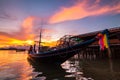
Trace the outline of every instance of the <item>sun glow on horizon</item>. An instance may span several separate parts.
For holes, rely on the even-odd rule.
[[[33,45],[34,43],[34,41],[32,40],[26,40],[25,42],[30,45]]]
[[[24,40],[26,41],[18,40],[11,40],[13,41],[6,43],[8,44],[1,44],[0,47],[1,48],[13,47],[22,46],[27,46],[37,44],[37,46],[39,41],[37,41],[37,43],[33,40]],[[41,43],[42,46],[47,46],[52,47],[56,46],[57,41],[52,41],[46,42],[47,41]]]

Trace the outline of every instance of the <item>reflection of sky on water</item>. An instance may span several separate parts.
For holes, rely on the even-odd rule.
[[[77,80],[119,80],[120,78],[120,63],[119,65],[120,60],[119,59],[115,60],[109,59],[103,59],[105,60],[101,59],[102,60],[92,59],[94,60],[88,59],[87,60],[86,59],[80,60],[79,61],[77,60],[74,61],[74,60],[65,61],[67,62],[63,63],[62,66],[65,70],[66,68],[66,72],[72,73],[69,75],[65,75],[65,77],[75,77],[76,79]]]
[[[0,69],[0,80],[11,80],[15,79],[20,80],[28,80],[30,78],[32,70],[32,68],[31,68],[26,60],[27,55],[23,53],[18,53],[17,55],[15,51],[0,51],[0,61],[1,59],[0,66],[1,64]]]
[[[84,74],[82,69],[80,65],[79,66],[80,62],[76,60],[74,61],[68,61],[70,60],[67,61],[61,65],[63,69],[67,70],[65,71],[72,74],[66,75],[64,76],[67,77],[75,77],[76,80],[95,80],[89,77],[88,78],[84,77]]]

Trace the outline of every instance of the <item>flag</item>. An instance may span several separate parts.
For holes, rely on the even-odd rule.
[[[106,34],[104,34],[104,39],[103,37],[104,41],[104,45],[106,49],[107,48],[109,47],[108,41],[108,38]]]
[[[100,50],[104,50],[104,49],[109,47],[107,34],[103,34],[99,33],[98,36],[99,36],[99,40]]]
[[[99,40],[100,50],[104,50],[104,41],[103,37],[104,39],[103,34],[99,33],[99,35],[97,35],[101,38]]]

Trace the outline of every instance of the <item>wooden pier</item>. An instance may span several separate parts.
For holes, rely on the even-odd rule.
[[[89,59],[93,59],[98,58],[96,59],[106,58],[110,58],[108,57],[115,58],[120,58],[120,27],[115,27],[117,28],[112,28],[108,29],[109,33],[109,41],[110,45],[109,52],[107,49],[103,51],[101,51],[99,46],[98,41],[94,42],[94,43],[83,50],[79,52],[78,57],[83,58]],[[102,31],[101,29],[101,31],[97,31],[89,33],[77,35],[76,36],[66,35],[59,40],[58,42],[59,44],[57,48],[60,48],[67,47],[71,46],[75,44],[77,44],[81,41],[75,41],[76,39],[80,39],[84,41],[87,40],[88,40],[95,37],[96,35]]]
[[[106,49],[103,51],[101,51],[99,46],[98,42],[96,42],[94,43],[78,54],[78,56],[82,56],[83,58],[90,59],[94,59],[94,58],[98,59],[109,58],[109,51]],[[115,28],[109,29],[109,34],[110,38],[109,36],[110,49],[111,53],[110,54],[111,54],[111,58],[114,59],[119,59],[120,57],[120,27]],[[80,35],[78,36],[85,39],[88,39],[92,37],[98,33],[99,31],[95,32],[89,33],[86,34]]]
[[[83,50],[84,51],[79,52],[78,57],[82,59],[82,58],[87,59],[102,59],[109,58],[108,51],[107,49],[103,51],[100,51],[100,49],[98,45],[92,45],[90,46]],[[114,44],[116,45],[112,45],[110,46],[111,54],[111,58],[115,59],[119,59],[120,57],[120,45],[118,45]]]

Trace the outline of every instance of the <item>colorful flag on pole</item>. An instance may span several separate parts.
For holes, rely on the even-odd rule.
[[[99,33],[98,36],[99,36],[99,40],[100,50],[104,50],[104,49],[109,47],[108,40],[108,38],[106,34],[103,34]]]
[[[109,47],[108,42],[108,38],[106,34],[104,34],[104,44],[105,48],[108,48]]]
[[[100,37],[99,40],[100,50],[104,50],[104,41],[103,37],[104,39],[103,34],[99,33],[98,37],[99,36]]]

